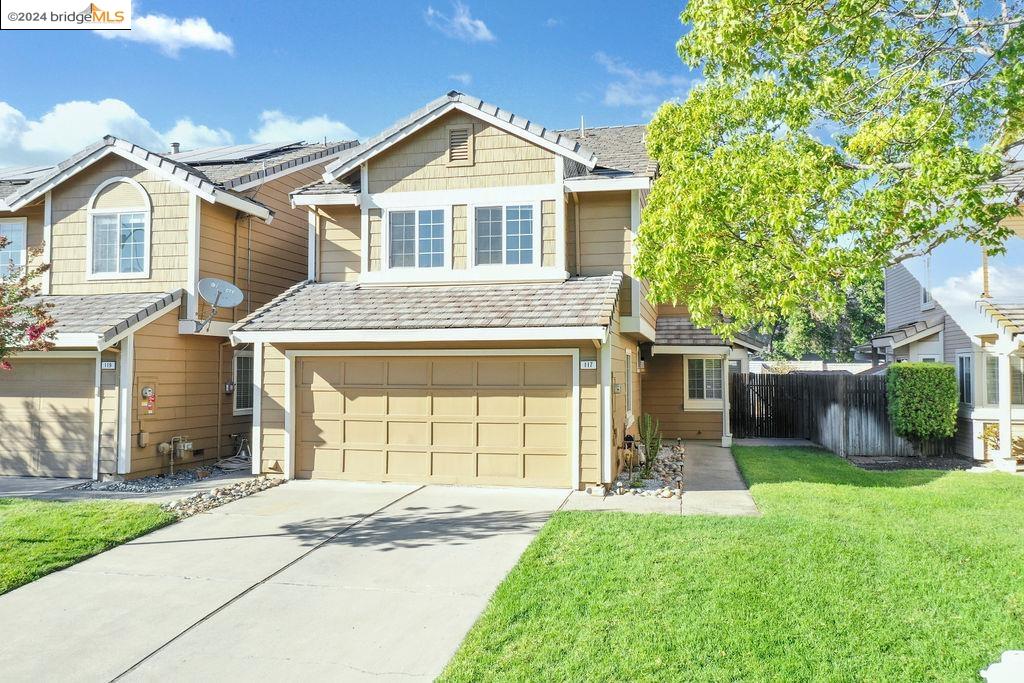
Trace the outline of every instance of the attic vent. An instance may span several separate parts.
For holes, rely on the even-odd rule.
[[[471,126],[452,126],[447,128],[448,138],[448,165],[453,166],[464,166],[473,164],[473,132]]]

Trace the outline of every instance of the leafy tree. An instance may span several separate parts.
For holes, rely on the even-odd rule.
[[[884,331],[884,275],[880,270],[874,272],[864,281],[846,290],[844,304],[837,313],[822,319],[815,318],[808,308],[798,310],[776,324],[772,331],[768,356],[774,359],[798,358],[808,353],[839,361],[853,361],[853,348],[868,341],[874,335]]]
[[[50,305],[30,299],[39,293],[39,277],[49,268],[48,264],[19,269],[8,269],[4,263],[6,273],[0,276],[0,370],[11,370],[11,357],[19,352],[51,349],[55,321],[49,314]],[[7,239],[0,235],[0,249],[7,244]],[[32,251],[33,256],[39,252]]]
[[[703,68],[705,82],[693,88],[685,102],[663,104],[649,126],[648,147],[662,174],[648,197],[640,228],[637,273],[651,281],[652,297],[660,301],[685,301],[695,321],[726,335],[755,326],[765,330],[801,311],[817,321],[840,315],[850,290],[882,268],[928,252],[951,239],[964,238],[998,254],[1010,232],[999,224],[1012,207],[989,182],[1003,172],[1004,139],[1009,132],[1007,114],[1024,94],[1024,37],[1022,0],[889,2],[878,0],[690,0],[680,18],[689,28],[677,48],[686,63]]]

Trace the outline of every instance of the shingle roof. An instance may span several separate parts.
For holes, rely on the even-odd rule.
[[[41,302],[50,304],[49,314],[56,320],[55,329],[56,333],[97,334],[101,342],[109,340],[129,327],[178,302],[182,297],[182,289],[168,293],[150,293],[44,296],[32,297],[25,302],[30,306]]]
[[[886,331],[881,334],[872,337],[873,346],[888,346],[897,347],[907,342],[907,340],[924,334],[937,333],[944,325],[944,316],[936,316],[926,320],[912,322]]]
[[[656,332],[655,345],[664,346],[731,346],[735,341],[747,346],[760,349],[763,345],[753,334],[741,333],[736,334],[733,342],[727,341],[707,328],[696,327],[688,317],[672,316],[659,316],[656,325]]]
[[[580,137],[578,128],[559,131],[565,135],[572,137],[592,150],[598,159],[593,170],[587,173],[585,169],[579,168],[579,175],[591,175],[603,177],[623,175],[631,175],[654,176],[657,168],[656,163],[648,156],[645,141],[646,125],[626,125],[605,127],[585,128],[584,137]]]
[[[505,328],[583,326],[603,326],[609,324],[622,277],[621,272],[605,276],[579,277],[556,283],[454,285],[397,287],[371,286],[340,282],[320,283],[306,282],[294,287],[235,326],[234,331],[359,330],[464,328]]]
[[[357,140],[339,142],[306,144],[302,143],[287,143],[254,157],[248,157],[232,161],[225,161],[214,157],[208,161],[184,160],[178,162],[201,173],[212,182],[226,188],[231,188],[257,181],[262,178],[284,172],[291,168],[334,156],[359,144]],[[193,150],[175,155],[167,155],[172,160],[189,155],[203,154],[203,150]]]
[[[979,303],[979,307],[986,314],[1013,338],[1024,336],[1024,302],[995,302],[986,300]]]
[[[478,111],[482,114],[493,117],[561,148],[567,154],[571,154],[581,161],[586,160],[589,166],[595,161],[594,152],[573,138],[472,96],[453,90],[429,103],[398,121],[361,145],[352,149],[327,166],[327,172],[335,178],[345,175],[364,159],[385,149],[399,140],[401,133],[407,129],[423,125],[434,120],[431,116],[440,110],[456,104]]]
[[[335,195],[356,194],[360,193],[360,180],[354,180],[350,182],[338,181],[325,182],[323,181],[318,181],[298,189],[290,193],[292,195]]]

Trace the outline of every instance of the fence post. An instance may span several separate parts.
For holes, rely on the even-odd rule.
[[[848,378],[846,375],[838,375],[837,390],[840,408],[841,428],[839,451],[838,456],[845,458],[848,456],[849,443],[849,403],[847,382]]]

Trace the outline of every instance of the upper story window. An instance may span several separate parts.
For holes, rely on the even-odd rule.
[[[931,292],[932,285],[931,280],[930,255],[924,258],[924,281],[921,287],[921,299],[920,304],[921,310],[931,310],[935,305]]]
[[[410,210],[392,211],[388,213],[389,250],[388,263],[390,268],[440,268],[446,265],[446,211],[442,209]]]
[[[0,247],[0,278],[25,267],[27,256],[27,218],[15,218],[13,219],[0,219],[0,238],[3,243]]]
[[[474,264],[478,266],[501,265],[536,265],[539,250],[539,229],[536,224],[537,210],[534,204],[515,204],[503,206],[478,206],[473,209],[474,226],[473,230],[474,248]]]
[[[88,215],[87,238],[87,277],[91,279],[144,278],[149,277],[149,268],[151,233],[151,204],[148,194],[140,184],[131,178],[111,178],[98,187],[90,200]]]

